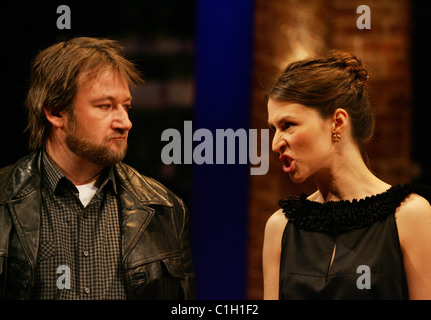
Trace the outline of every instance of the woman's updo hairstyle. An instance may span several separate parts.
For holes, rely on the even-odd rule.
[[[326,118],[332,116],[337,108],[342,108],[347,111],[352,125],[352,134],[359,147],[371,139],[374,131],[374,119],[369,102],[367,85],[368,73],[360,59],[349,53],[333,51],[328,55],[323,57],[306,59],[289,64],[279,78],[267,88],[266,95],[267,99],[301,104],[318,110],[321,116]]]

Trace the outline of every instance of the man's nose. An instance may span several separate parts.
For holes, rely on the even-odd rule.
[[[120,107],[116,108],[114,118],[112,123],[113,129],[119,129],[123,130],[128,131],[132,128],[132,123],[129,118],[129,113],[128,115],[127,109],[122,106],[118,106]]]

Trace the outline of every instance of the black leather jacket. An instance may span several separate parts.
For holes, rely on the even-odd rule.
[[[137,171],[121,162],[115,166],[120,202],[122,261],[127,299],[194,299],[194,273],[189,238],[189,229],[188,212],[181,200],[157,181],[141,175]],[[32,299],[40,236],[41,176],[40,170],[41,152],[36,151],[20,160],[14,165],[0,169],[0,299]]]

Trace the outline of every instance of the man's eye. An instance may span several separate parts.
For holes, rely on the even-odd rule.
[[[106,105],[100,105],[99,107],[103,109],[108,109],[112,106],[108,104]]]
[[[127,112],[131,110],[132,108],[132,106],[130,105],[125,105],[123,106],[124,108]]]

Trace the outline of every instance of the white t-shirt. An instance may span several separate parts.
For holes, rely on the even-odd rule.
[[[96,180],[95,181],[82,185],[77,185],[76,188],[78,189],[79,193],[79,198],[83,206],[86,207],[91,200],[97,191],[99,187],[95,186]]]

